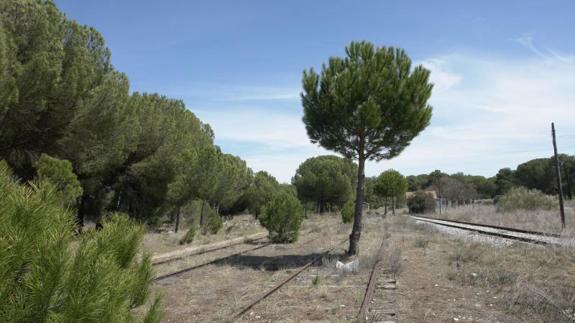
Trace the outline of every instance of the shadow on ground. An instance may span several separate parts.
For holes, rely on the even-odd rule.
[[[215,265],[222,266],[229,266],[262,270],[273,271],[296,268],[303,266],[312,261],[316,260],[312,266],[320,266],[324,263],[343,257],[343,254],[333,254],[327,255],[324,253],[310,253],[312,254],[298,255],[259,256],[253,255],[240,255],[220,261],[216,262]]]

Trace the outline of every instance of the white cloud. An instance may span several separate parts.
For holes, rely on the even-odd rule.
[[[492,176],[499,168],[512,167],[531,158],[551,156],[550,122],[555,122],[559,133],[571,133],[575,126],[575,63],[570,57],[556,58],[549,56],[526,59],[497,58],[480,55],[453,55],[437,58],[442,62],[440,73],[451,73],[462,76],[458,85],[443,91],[435,91],[430,100],[435,109],[431,125],[402,155],[393,160],[370,165],[368,171],[373,174],[388,168],[394,168],[407,173],[429,172],[435,168],[449,172],[461,171]],[[574,154],[575,138],[564,137],[562,144],[565,153]]]
[[[294,109],[294,113],[279,112],[272,109],[256,108],[245,108],[241,109],[192,109],[205,122],[209,123],[214,129],[217,140],[256,143],[265,146],[271,151],[277,150],[309,147],[309,140],[306,133],[305,128],[298,113],[301,109]]]
[[[431,82],[434,84],[434,91],[447,91],[461,82],[462,77],[450,71],[448,71],[444,68],[447,64],[446,60],[438,59],[432,59],[423,61],[416,65],[421,64],[431,72],[430,77]]]
[[[392,160],[367,164],[367,176],[374,175],[388,168],[394,168],[405,174],[426,173],[439,168],[450,173],[460,171],[491,176],[504,167],[512,167],[531,158],[550,156],[552,152],[550,137],[550,122],[555,121],[560,135],[559,148],[566,153],[575,154],[575,136],[560,136],[573,133],[575,124],[575,61],[572,56],[544,53],[535,47],[531,38],[524,38],[519,42],[539,54],[529,58],[509,58],[478,54],[451,54],[425,59],[420,63],[431,70],[431,80],[435,85],[430,103],[435,107],[431,124],[400,156]],[[282,99],[284,91],[267,89],[259,92],[254,90],[249,93],[233,93],[225,104],[226,109],[192,109],[203,120],[211,124],[216,132],[216,141],[225,147],[225,143],[247,143],[257,145],[262,149],[241,151],[241,155],[254,170],[267,170],[281,181],[288,182],[299,164],[309,157],[328,152],[310,143],[301,119],[301,107],[298,100],[289,103],[294,109],[274,109],[273,101],[268,108],[238,108],[233,101],[255,100],[259,98]],[[298,91],[287,91],[286,98]]]

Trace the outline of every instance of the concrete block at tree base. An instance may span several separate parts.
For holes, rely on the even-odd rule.
[[[356,259],[352,261],[347,263],[344,263],[340,261],[337,261],[336,265],[336,269],[343,272],[355,272],[359,271],[359,259]]]

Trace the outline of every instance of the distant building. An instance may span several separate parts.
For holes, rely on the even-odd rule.
[[[432,197],[435,200],[439,199],[438,198],[437,193],[435,190],[424,190],[423,192],[427,195]],[[406,192],[405,195],[406,200],[407,200],[415,195],[416,192]]]

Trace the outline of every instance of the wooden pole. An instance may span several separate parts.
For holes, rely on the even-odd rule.
[[[556,168],[556,173],[558,189],[560,209],[561,221],[562,227],[564,230],[565,226],[565,215],[564,211],[563,192],[561,180],[561,173],[559,160],[557,150],[556,140],[555,127],[553,122],[552,124],[552,136],[554,151],[555,164]]]

